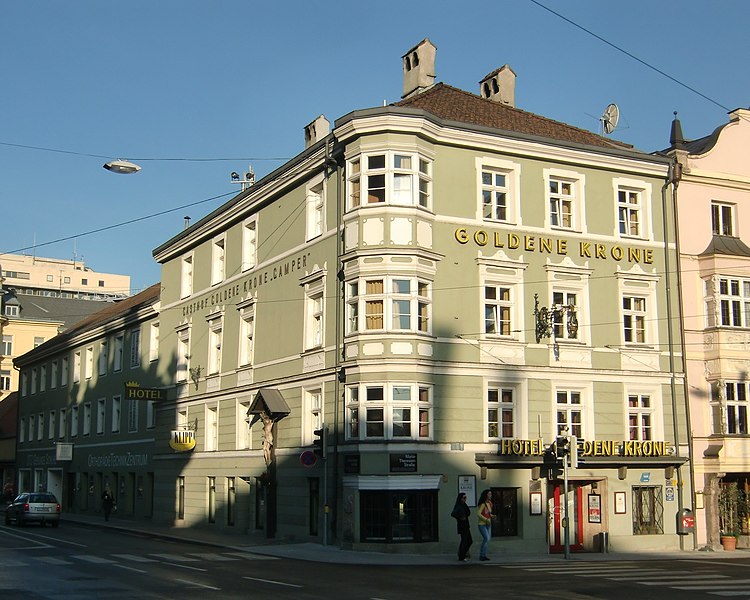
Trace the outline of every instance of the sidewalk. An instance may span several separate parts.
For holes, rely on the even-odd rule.
[[[191,543],[202,544],[237,552],[326,563],[393,566],[402,565],[488,565],[538,563],[563,564],[573,562],[587,562],[594,561],[607,562],[666,559],[673,560],[719,559],[746,558],[750,551],[740,550],[735,552],[705,551],[622,553],[574,553],[568,561],[561,554],[527,555],[495,553],[490,561],[482,563],[474,559],[466,563],[458,563],[455,554],[432,554],[428,555],[384,553],[344,550],[336,546],[325,546],[314,543],[287,543],[271,541],[264,543],[253,542],[240,533],[216,532],[201,528],[179,528],[134,522],[113,517],[106,523],[102,516],[77,515],[63,513],[62,518],[62,527],[67,523],[76,523],[81,525],[160,537]]]

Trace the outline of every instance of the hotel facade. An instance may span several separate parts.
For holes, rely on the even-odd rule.
[[[616,141],[514,108],[515,73],[506,65],[483,78],[478,96],[434,81],[435,47],[426,39],[403,56],[404,98],[393,105],[351,112],[330,125],[321,116],[305,128],[305,151],[153,251],[161,267],[158,358],[150,375],[166,397],[155,404],[153,521],[244,532],[250,537],[317,542],[361,550],[432,553],[453,550],[457,539],[450,511],[459,491],[467,492],[471,506],[484,488],[494,491],[493,553],[543,553],[570,550],[659,550],[693,548],[693,537],[679,532],[682,514],[693,506],[678,299],[672,292],[677,264],[670,159],[643,153]],[[574,445],[578,463],[555,457],[565,443]]]

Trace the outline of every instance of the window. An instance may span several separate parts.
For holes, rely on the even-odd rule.
[[[487,392],[487,434],[489,439],[512,438],[516,437],[516,418],[515,414],[516,410],[514,396],[514,389],[509,387],[501,387],[489,386]]]
[[[321,279],[316,282],[305,286],[305,301],[306,305],[305,324],[305,340],[304,344],[306,349],[319,348],[323,346],[324,326],[324,307],[323,284]]]
[[[651,397],[645,394],[630,394],[628,397],[628,440],[647,441],[653,439],[653,409]]]
[[[511,184],[514,180],[513,174],[506,169],[500,169],[483,163],[480,169],[480,183],[482,214],[482,218],[486,220],[505,222],[513,221],[516,213],[511,190]]]
[[[130,369],[140,367],[141,361],[141,335],[140,326],[131,330],[130,331]]]
[[[35,438],[35,433],[36,420],[35,415],[29,415],[28,428],[28,441],[33,442]]]
[[[6,304],[4,307],[4,313],[6,317],[18,317],[19,313],[19,306],[16,304]]]
[[[438,495],[437,490],[394,490],[380,491],[360,490],[360,507],[361,541],[378,543],[419,542],[437,541],[438,523],[437,515]]]
[[[66,284],[70,284],[71,282],[71,280],[69,276],[65,276],[63,279],[63,283]]]
[[[34,338],[33,347],[35,348],[41,345],[45,342],[45,338],[42,336],[35,336]]]
[[[112,433],[119,433],[121,424],[121,396],[114,396],[112,400],[111,429]]]
[[[46,277],[47,282],[53,282],[54,280],[54,276],[48,274]]]
[[[104,280],[99,280],[98,282],[98,286],[101,287],[105,287],[105,283]]]
[[[556,435],[562,435],[566,433],[573,436],[580,438],[582,437],[582,421],[583,409],[581,401],[581,393],[577,391],[556,391]]]
[[[515,488],[492,488],[493,500],[493,508],[492,512],[493,518],[491,528],[492,537],[513,537],[518,536],[518,490]]]
[[[633,486],[632,491],[632,504],[633,534],[638,535],[663,534],[663,509],[662,486]]]
[[[44,428],[45,424],[44,413],[39,413],[37,420],[37,440],[42,440],[44,437]]]
[[[113,372],[119,372],[122,370],[124,349],[124,334],[117,334],[114,339],[114,347],[113,351],[114,355],[113,360]]]
[[[54,359],[51,363],[50,378],[50,389],[56,389],[58,381],[58,361]]]
[[[252,440],[251,431],[249,424],[248,412],[250,404],[249,402],[238,402],[237,407],[237,416],[236,420],[237,426],[237,449],[243,450],[252,448]],[[185,414],[185,426],[187,423],[187,414]]]
[[[61,439],[65,438],[67,430],[67,408],[60,408],[59,411],[58,436]]]
[[[88,347],[85,351],[84,379],[91,379],[93,372],[93,365],[94,361],[93,356],[93,347]]]
[[[218,406],[213,406],[211,407],[206,407],[206,420],[205,443],[205,451],[216,451],[218,448]]]
[[[715,202],[711,202],[711,209],[712,230],[714,235],[729,236],[734,236],[733,218],[734,206],[729,204]]]
[[[431,161],[415,153],[406,153],[387,152],[383,153],[362,155],[349,161],[347,173],[348,193],[348,209],[375,204],[391,204],[429,208],[431,203],[432,167]]]
[[[211,284],[215,285],[221,282],[225,279],[225,240],[223,236],[214,240],[212,246],[211,280]]]
[[[222,318],[213,319],[208,322],[209,331],[208,336],[209,343],[208,354],[208,374],[212,375],[220,373],[221,369],[222,347]]]
[[[0,391],[9,391],[11,388],[11,372],[8,370],[0,370]]]
[[[48,428],[48,439],[54,439],[56,431],[56,414],[55,410],[51,410],[49,415]]]
[[[389,277],[365,278],[347,283],[347,333],[351,334],[360,331],[384,330],[429,333],[431,326],[431,287],[429,282],[415,277],[387,276]],[[364,294],[360,296],[360,290],[364,290]]]
[[[86,278],[82,278],[81,280],[81,284],[84,285],[88,285],[88,279]]]
[[[159,352],[159,323],[155,322],[150,324],[149,355],[149,360],[152,362],[158,360]]]
[[[253,361],[254,319],[254,307],[250,305],[241,309],[239,352],[239,360],[240,366],[244,366],[251,365]]]
[[[177,347],[176,382],[187,382],[190,356],[190,334],[189,329],[184,329],[177,332]]]
[[[242,238],[242,270],[245,271],[255,267],[257,263],[257,251],[256,220],[252,219],[243,223]]]
[[[71,437],[77,437],[79,430],[79,406],[75,406],[71,407]]]
[[[106,406],[106,399],[99,399],[97,402],[97,407],[96,430],[97,434],[103,434],[105,426]]]
[[[128,413],[128,432],[137,432],[139,423],[139,401],[135,399],[129,400]]]
[[[181,264],[181,298],[185,298],[191,295],[193,290],[193,255],[191,254],[182,257]]]
[[[0,354],[7,357],[13,355],[13,335],[2,335],[2,348]]]
[[[570,229],[574,228],[575,182],[554,179],[550,179],[549,186],[549,205],[551,226],[556,227]]]
[[[28,371],[24,371],[21,375],[21,396],[24,397],[27,395],[28,385],[28,377],[29,379]]]
[[[155,401],[149,400],[146,404],[146,429],[153,429],[156,424],[156,420]]]
[[[24,443],[26,440],[26,419],[22,416],[19,421],[19,431],[18,429],[19,440],[18,438],[19,443]]]
[[[725,382],[718,382],[712,389],[713,403],[720,406],[724,404],[725,423],[726,430],[722,432],[722,426],[714,427],[715,432],[719,434],[735,434],[746,435],[750,433],[748,422],[748,400],[750,396],[748,393],[748,384],[743,382],[737,382],[727,381]]]
[[[107,371],[108,361],[108,343],[106,340],[102,340],[100,343],[98,359],[98,374],[101,376],[106,375]]]
[[[395,384],[375,385],[365,384],[347,387],[348,431],[348,439],[430,439],[432,435],[431,427],[432,421],[432,391],[431,387],[415,384]]]
[[[325,226],[324,222],[325,216],[324,189],[322,179],[318,179],[314,184],[308,185],[306,192],[306,239],[310,240],[323,234]]]
[[[46,364],[40,367],[40,392],[42,392],[46,391],[47,373],[47,368]]]
[[[321,428],[324,422],[324,418],[322,400],[322,390],[319,388],[305,391],[304,393],[305,399],[305,408],[307,415],[304,425],[303,438],[303,445],[311,445],[315,437],[313,432]]]
[[[578,325],[577,294],[572,292],[558,291],[553,291],[552,298],[553,310],[551,311],[553,330],[556,339],[578,340]]]
[[[61,387],[66,387],[68,383],[69,373],[69,358],[66,356],[62,358],[61,367]]]
[[[706,301],[707,323],[709,327],[717,326],[730,327],[750,327],[750,280],[721,277],[716,277],[712,280],[706,280]],[[712,285],[716,287],[711,289]]]
[[[512,331],[512,321],[511,316],[513,303],[512,300],[512,291],[510,287],[499,285],[486,285],[484,289],[484,329],[485,333],[506,336],[510,336]]]
[[[619,233],[624,236],[641,237],[642,233],[642,226],[641,191],[622,188],[617,193]]]
[[[85,436],[90,435],[91,431],[92,411],[91,403],[88,402],[83,405],[83,435]]]
[[[37,369],[38,368],[34,367],[31,372],[31,387],[30,392],[32,395],[36,393],[37,389],[38,375]]]
[[[634,343],[641,344],[646,343],[646,298],[631,296],[624,296],[622,300],[624,331],[624,339],[626,343]]]

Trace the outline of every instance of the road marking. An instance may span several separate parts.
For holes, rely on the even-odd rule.
[[[226,555],[231,556],[235,556],[246,559],[251,560],[279,560],[279,558],[274,556],[255,554],[248,553],[244,552],[236,552],[234,553],[225,553]]]
[[[302,585],[293,584],[284,582],[277,581],[264,579],[246,576],[242,578],[249,580],[278,585],[297,588],[302,588]]]
[[[88,562],[95,564],[111,564],[116,562],[112,560],[104,557],[93,555],[73,555],[71,558]]]
[[[679,578],[667,579],[666,578],[661,581],[641,581],[636,579],[635,582],[642,585],[655,586],[671,586],[689,582],[694,584],[715,582],[720,585],[725,582],[717,580],[729,579],[729,576],[718,574],[705,575],[700,575],[684,576]]]
[[[750,592],[745,590],[741,591],[725,591],[707,592],[711,595],[726,597],[735,596],[747,596]]]
[[[236,557],[224,556],[220,554],[212,553],[190,553],[190,556],[194,556],[206,561],[220,562],[223,561],[233,561],[240,560]]]
[[[207,572],[207,569],[200,568],[187,565],[167,562],[162,563],[164,564],[181,568],[186,569],[203,572]]]
[[[750,583],[750,579],[733,580],[722,582],[713,582],[710,584],[696,584],[688,586],[674,586],[674,589],[695,590],[716,590],[720,588],[730,589],[741,586],[746,587]],[[747,592],[750,596],[750,591]]]
[[[175,579],[175,581],[185,584],[190,586],[203,588],[218,591],[222,590],[220,588],[208,585],[181,579]]]
[[[176,562],[198,562],[198,559],[187,556],[180,555],[174,554],[164,553],[162,554],[150,554],[147,556],[152,556],[164,560]]]
[[[0,561],[0,565],[4,568],[25,567],[29,566],[29,563],[11,559]]]
[[[85,544],[83,544],[49,536],[41,534],[28,534],[36,537],[52,541],[59,544],[66,544],[83,548],[89,547]]]
[[[69,561],[59,558],[47,556],[43,556],[41,557],[36,557],[35,560],[43,562],[48,564],[55,565],[70,565],[75,564]]]
[[[124,565],[118,563],[114,563],[113,566],[130,571],[139,573],[143,574],[148,572],[147,571]]]
[[[145,563],[149,563],[158,562],[157,560],[145,557],[146,556],[127,554],[114,554],[110,555],[116,558],[133,561],[134,562]]]

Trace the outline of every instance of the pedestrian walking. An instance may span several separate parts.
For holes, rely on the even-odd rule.
[[[489,544],[491,537],[492,518],[493,513],[492,494],[491,490],[485,490],[480,494],[479,503],[477,508],[478,512],[478,527],[482,540],[480,548],[480,552],[479,561],[485,561],[490,560],[487,554]]]
[[[469,553],[469,549],[473,542],[470,530],[470,526],[469,519],[471,511],[467,503],[467,497],[465,493],[459,493],[456,500],[451,516],[457,520],[457,532],[460,537],[460,541],[458,549],[458,561],[468,561]]]
[[[102,494],[102,506],[104,514],[105,521],[109,521],[109,518],[113,509],[115,505],[115,498],[109,486],[110,485],[106,485],[103,493]]]

